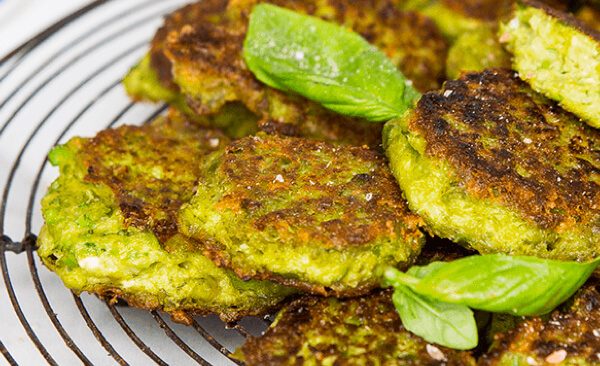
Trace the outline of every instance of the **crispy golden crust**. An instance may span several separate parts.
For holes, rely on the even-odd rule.
[[[382,291],[360,298],[343,300],[308,297],[298,299],[282,310],[273,326],[261,337],[249,339],[236,353],[242,357],[248,366],[257,365],[281,365],[324,364],[330,362],[335,365],[374,365],[378,364],[393,365],[454,365],[459,366],[474,365],[474,360],[469,352],[456,351],[439,346],[434,348],[422,339],[405,330],[391,301],[391,291]]]
[[[572,14],[558,10],[557,9],[542,2],[537,0],[519,0],[521,4],[528,6],[534,7],[542,10],[551,16],[555,18],[569,26],[575,29],[588,36],[597,42],[600,42],[600,32],[592,27],[586,23],[577,18]]]
[[[366,147],[338,147],[328,144],[300,138],[257,138],[251,137],[235,141],[227,147],[217,174],[224,175],[221,179],[231,187],[217,205],[238,211],[246,211],[252,216],[251,225],[254,230],[263,231],[273,229],[279,231],[281,240],[291,240],[299,235],[305,241],[315,241],[327,248],[338,249],[366,245],[383,236],[422,236],[417,229],[421,219],[410,212],[382,154]],[[288,199],[289,203],[283,208],[272,210],[269,206],[275,204],[275,198]],[[398,233],[392,224],[406,221],[411,228]],[[320,216],[328,216],[336,211],[340,213],[340,218],[319,222]],[[292,192],[297,193],[298,197],[287,197]],[[292,227],[300,232],[289,232]],[[364,173],[356,174],[357,169]],[[370,192],[370,198],[364,199]]]
[[[480,361],[480,365],[485,366],[497,365],[503,357],[519,357],[523,359],[527,358],[531,360],[529,364],[561,364],[563,359],[566,363],[569,359],[574,358],[585,360],[585,364],[596,365],[600,362],[598,354],[600,346],[600,284],[597,280],[591,279],[576,295],[571,305],[562,310],[555,310],[547,320],[537,317],[529,319],[519,324],[512,330],[495,336],[494,344],[490,350]]]
[[[431,92],[424,95],[410,119],[408,127],[423,136],[427,143],[426,154],[444,160],[451,164],[464,189],[474,197],[498,202],[515,210],[524,218],[542,227],[561,231],[582,225],[595,226],[600,218],[600,185],[598,179],[600,164],[600,133],[581,122],[574,116],[533,91],[512,72],[505,70],[489,70],[482,73],[467,74],[458,80],[446,82],[441,92]]]
[[[362,0],[358,1],[340,0],[316,0],[310,1],[288,0],[274,0],[268,2],[300,12],[318,16],[327,20],[350,26],[368,40],[383,50],[415,84],[421,90],[435,89],[443,78],[443,61],[446,51],[446,45],[432,22],[416,13],[399,11],[391,1]],[[227,1],[223,0],[207,0],[190,5],[170,15],[154,40],[153,53],[159,52],[161,46],[165,46],[164,53],[173,61],[192,62],[199,70],[220,75],[244,85],[255,86],[256,82],[245,66],[241,56],[241,50],[247,26],[248,16],[253,6],[262,1],[250,0]]]
[[[102,131],[93,138],[85,140],[81,153],[82,163],[87,169],[86,181],[105,184],[112,189],[126,220],[127,225],[152,230],[163,243],[177,231],[176,216],[179,207],[192,197],[199,173],[200,161],[205,155],[222,147],[228,142],[228,138],[216,129],[208,129],[199,127],[182,119],[163,119],[152,124],[143,126],[126,126]]]

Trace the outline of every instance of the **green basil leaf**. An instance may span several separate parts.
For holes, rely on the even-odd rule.
[[[274,88],[297,93],[341,114],[363,118],[375,122],[386,121],[401,115],[416,102],[420,95],[382,52],[355,33],[341,26],[314,17],[301,14],[269,4],[260,4],[255,6],[252,12],[244,45],[243,56],[248,67],[260,81]]]
[[[471,349],[477,346],[478,340],[478,331],[473,312],[467,307],[463,305],[449,304],[426,298],[418,295],[405,286],[399,285],[395,290],[392,299],[402,321],[403,326],[408,330],[429,342],[456,349],[463,350]]]
[[[442,264],[433,264],[434,268],[427,270],[419,269],[428,273],[418,281],[406,276],[398,276],[397,279],[405,283],[415,292],[445,302],[465,305],[475,309],[493,312],[508,313],[521,316],[540,315],[548,313],[573,295],[577,289],[581,287],[600,263],[600,259],[587,263],[570,262],[529,257],[497,254],[467,257]]]

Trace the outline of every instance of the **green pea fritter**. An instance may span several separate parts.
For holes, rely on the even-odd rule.
[[[513,16],[502,28],[501,40],[513,55],[513,68],[518,72],[520,77],[531,85],[533,89],[556,101],[565,109],[577,115],[593,127],[600,128],[600,33],[569,14],[563,13],[533,0],[527,0],[518,3]]]
[[[600,283],[593,278],[571,299],[570,303],[555,311],[547,318],[534,317],[520,320],[513,329],[496,335],[491,348],[480,360],[479,365],[484,366],[519,366],[542,365],[571,365],[576,366],[600,365]]]
[[[407,267],[418,254],[424,242],[424,236],[419,230],[420,218],[410,213],[383,155],[366,147],[339,146],[307,139],[262,134],[234,141],[222,152],[213,154],[203,165],[196,196],[180,211],[180,231],[202,242],[205,248],[204,253],[220,265],[232,269],[242,278],[269,279],[317,294],[347,296],[362,294],[378,286],[382,269],[388,265]]]
[[[590,127],[552,101],[535,92],[509,70],[489,70],[481,73],[466,74],[458,80],[446,82],[442,90],[423,95],[416,108],[401,118],[388,122],[384,132],[384,144],[394,173],[412,210],[423,218],[434,233],[484,253],[502,253],[571,260],[590,260],[600,256],[600,132]]]
[[[112,300],[125,299],[130,305],[146,309],[161,309],[171,314],[176,321],[189,323],[193,314],[217,313],[224,321],[233,321],[244,315],[256,315],[270,309],[293,291],[279,285],[263,281],[242,281],[231,272],[217,267],[199,251],[199,245],[193,240],[178,234],[175,217],[180,205],[192,197],[199,172],[199,165],[207,153],[221,149],[229,140],[218,130],[201,128],[184,120],[162,119],[143,127],[127,126],[103,131],[93,138],[75,138],[51,151],[49,157],[51,163],[60,167],[60,176],[52,184],[42,202],[42,211],[45,221],[38,240],[38,254],[45,265],[60,276],[66,286],[78,293],[87,291]]]
[[[242,57],[242,49],[248,23],[248,17],[254,5],[263,1],[251,0],[204,0],[184,7],[168,16],[152,41],[149,62],[145,60],[126,77],[125,82],[130,93],[136,98],[161,99],[156,90],[164,88],[173,94],[163,93],[166,100],[181,108],[179,101],[184,100],[187,108],[195,115],[210,115],[218,112],[225,104],[237,103],[255,116],[259,128],[268,133],[315,138],[320,140],[350,144],[376,146],[380,144],[381,125],[339,115],[299,96],[288,95],[261,84],[247,68]],[[399,11],[390,1],[354,0],[273,0],[268,2],[344,25],[356,31],[382,50],[414,84],[421,91],[437,89],[443,82],[447,44],[432,22],[417,13]],[[143,83],[138,80],[146,78],[161,83]]]
[[[462,72],[473,71],[481,71],[492,68],[509,68],[511,65],[510,55],[504,50],[496,35],[497,30],[496,27],[490,27],[482,26],[469,32],[467,32],[459,36],[450,48],[446,62],[446,74],[449,79],[454,79],[459,77]]]
[[[244,345],[233,354],[250,366],[257,365],[385,365],[409,366],[432,365],[463,366],[476,365],[475,360],[469,352],[454,350],[429,344],[424,340],[404,329],[391,299],[391,291],[380,291],[361,298],[344,299],[307,297],[296,300],[280,311],[271,327],[260,337],[248,339]]]
[[[395,0],[397,6],[401,9],[405,10],[416,11],[428,17],[434,21],[443,35],[453,43],[461,36],[469,33],[475,31],[482,27],[494,27],[500,21],[509,17],[515,0]],[[568,1],[558,0],[544,0],[543,2],[549,6],[565,11],[568,5]]]

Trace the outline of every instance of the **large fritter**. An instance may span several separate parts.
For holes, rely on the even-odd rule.
[[[234,142],[222,153],[213,154],[204,164],[196,195],[180,212],[180,228],[185,234],[203,242],[206,254],[219,264],[232,269],[242,278],[270,279],[318,294],[358,295],[378,286],[382,268],[388,265],[406,267],[420,251],[424,238],[418,228],[421,219],[409,212],[407,206],[382,154],[364,147],[338,146],[306,139],[261,134],[255,137],[247,137]]]
[[[530,84],[533,89],[558,102],[564,108],[577,115],[593,127],[600,128],[600,33],[570,15],[555,10],[536,1],[527,0],[519,3],[512,18],[502,29],[501,41],[506,42],[507,48],[513,55],[513,68],[519,72],[519,76]]]
[[[259,118],[259,125],[265,132],[311,137],[323,140],[344,142],[356,145],[379,145],[381,126],[342,116],[325,110],[317,104],[298,97],[290,96],[265,86],[256,80],[243,61],[241,51],[247,28],[248,16],[257,0],[230,1],[222,0],[205,0],[185,7],[171,14],[153,39],[151,50],[151,66],[155,70],[162,85],[182,94],[189,107],[197,114],[204,115],[214,113],[228,103],[240,103]],[[446,44],[437,31],[435,25],[424,17],[415,13],[398,11],[390,1],[313,0],[309,1],[287,0],[274,0],[269,2],[351,27],[385,52],[391,59],[421,91],[438,88],[444,77],[444,65],[446,54]],[[130,88],[134,95],[146,94],[152,96],[152,91]]]
[[[490,350],[480,361],[480,366],[512,366],[549,365],[576,365],[580,366],[595,365],[600,365],[600,282],[591,279],[575,296],[571,303],[552,313],[549,318],[544,319],[536,317],[521,322],[513,329],[507,332],[496,335],[494,342]]]
[[[51,151],[49,158],[52,163],[60,167],[60,176],[51,186],[41,205],[45,224],[40,234],[38,253],[45,265],[57,273],[68,287],[78,292],[87,291],[112,299],[122,298],[134,306],[149,309],[162,309],[172,314],[177,321],[188,322],[190,314],[218,313],[227,322],[246,314],[259,314],[277,304],[290,290],[272,283],[255,281],[244,282],[228,271],[218,268],[199,252],[197,243],[177,233],[175,216],[181,204],[192,197],[199,172],[199,164],[206,154],[221,148],[228,139],[216,130],[202,129],[184,121],[162,120],[143,127],[126,126],[103,131],[91,139],[75,138]]]
[[[235,354],[249,366],[256,365],[377,365],[401,366],[434,365],[461,366],[475,365],[475,361],[470,353],[432,345],[404,329],[392,302],[390,291],[382,291],[360,298],[342,300],[331,298],[322,298],[308,297],[297,300],[279,312],[275,321],[265,334],[257,338],[250,338]]]
[[[512,72],[505,70],[492,70],[466,75],[459,80],[446,82],[442,91],[424,94],[415,109],[403,118],[387,123],[384,134],[384,141],[393,171],[412,209],[422,216],[436,234],[467,245],[483,253],[495,252],[574,260],[587,260],[600,256],[600,132],[588,126],[541,95],[533,91]]]

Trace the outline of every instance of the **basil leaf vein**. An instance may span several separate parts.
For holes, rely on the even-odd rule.
[[[248,30],[244,44],[243,56],[248,67],[260,81],[274,88],[297,93],[341,114],[363,118],[375,122],[381,122],[400,116],[417,101],[420,95],[382,52],[355,33],[341,26],[324,21],[315,17],[299,14],[287,9],[268,4],[260,4],[255,6],[251,15]]]

